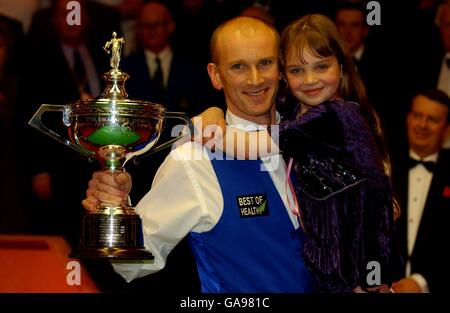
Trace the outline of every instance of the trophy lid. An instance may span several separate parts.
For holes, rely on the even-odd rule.
[[[104,80],[106,81],[107,85],[101,96],[102,99],[119,100],[125,99],[129,96],[126,92],[124,84],[129,77],[129,75],[123,72],[119,69],[119,65],[121,56],[122,46],[125,42],[123,38],[117,38],[117,33],[113,31],[112,35],[112,39],[106,42],[103,48],[108,54],[111,54],[110,65],[112,69],[103,75]]]
[[[110,61],[111,69],[102,76],[106,82],[106,87],[99,98],[74,101],[65,106],[63,114],[63,122],[69,129],[69,135],[72,141],[86,150],[98,152],[100,147],[110,146],[116,148],[120,146],[124,147],[127,153],[141,150],[145,147],[151,147],[158,140],[163,124],[165,109],[162,105],[147,101],[128,99],[128,95],[125,89],[125,81],[129,78],[128,74],[119,69],[122,46],[125,42],[123,38],[117,38],[117,34],[113,31],[112,39],[105,43],[103,49],[111,56]]]
[[[111,69],[103,76],[108,84],[100,97],[93,99],[75,101],[64,105],[43,104],[30,120],[29,124],[60,142],[67,145],[71,148],[92,159],[96,158],[111,169],[120,166],[122,160],[126,161],[135,156],[141,156],[150,151],[155,152],[170,146],[182,136],[171,139],[153,149],[160,136],[164,126],[165,118],[182,119],[192,132],[194,130],[192,124],[186,113],[176,112],[167,112],[162,105],[147,101],[129,99],[124,87],[125,81],[130,77],[119,69],[121,49],[124,42],[123,38],[118,38],[114,31],[112,39],[105,44],[104,49],[113,55],[110,60]],[[62,121],[68,129],[68,139],[51,130],[42,123],[42,116],[44,112],[62,112]]]
[[[153,102],[147,101],[128,99],[128,94],[125,88],[125,82],[130,76],[119,68],[121,57],[122,47],[125,42],[124,38],[118,38],[116,32],[113,32],[110,40],[106,42],[103,48],[108,54],[111,54],[110,62],[111,70],[103,74],[103,78],[106,82],[106,86],[101,95],[95,99],[81,100],[73,101],[68,104],[70,110],[72,114],[85,114],[89,106],[101,107],[112,112],[117,112],[117,108],[124,107],[125,111],[129,111],[131,109],[141,110],[150,114],[160,117],[164,114],[165,108],[161,105]]]

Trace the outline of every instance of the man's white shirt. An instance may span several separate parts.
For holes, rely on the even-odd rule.
[[[408,257],[412,254],[420,224],[427,198],[433,175],[433,174],[426,169],[422,164],[419,164],[409,170],[408,183],[407,230],[407,237]],[[411,273],[411,265],[409,260],[406,267],[406,276],[414,279],[420,286],[424,290],[428,290],[427,283],[424,277],[417,273]],[[438,152],[423,159],[423,161],[429,161],[436,162],[438,157]],[[421,159],[414,151],[410,151],[409,156],[417,161]]]

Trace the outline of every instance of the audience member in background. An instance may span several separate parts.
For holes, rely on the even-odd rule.
[[[445,52],[441,54],[441,58],[440,69],[437,84],[437,88],[447,93],[448,96],[450,96],[450,2],[447,1],[446,3],[439,5],[436,17],[436,22],[439,28],[440,35],[442,46]],[[442,145],[446,148],[450,148],[450,131],[447,131]]]
[[[208,96],[213,93],[206,72],[203,67],[182,58],[180,54],[173,50],[170,43],[170,38],[176,27],[169,10],[163,2],[152,1],[142,5],[137,21],[137,34],[139,49],[124,59],[121,68],[131,76],[125,85],[130,98],[155,102],[163,105],[167,110],[186,112],[192,116],[200,112],[213,101]],[[136,168],[136,175],[132,174],[136,181],[140,181],[142,176],[142,184],[137,183],[138,187],[133,190],[138,198],[142,197],[150,187],[152,178],[157,169],[164,159],[168,151],[164,151],[144,160]],[[164,133],[161,140],[171,135],[171,129],[176,123],[167,119]],[[134,165],[130,164],[128,169],[133,173]]]
[[[21,164],[18,161],[17,146],[26,143],[20,142],[16,135],[15,114],[17,103],[17,84],[18,78],[17,74],[16,43],[13,29],[10,24],[0,18],[0,141],[2,145],[2,152],[0,156],[0,172],[5,183],[0,190],[0,233],[7,232],[26,232],[26,219],[21,194],[23,173]]]
[[[135,30],[136,18],[144,0],[91,0],[97,2],[110,7],[120,14],[121,22],[121,29],[114,30],[114,31],[123,33],[123,37],[126,43],[123,50],[123,55],[127,56],[132,52],[136,50],[137,46],[135,35]]]
[[[438,9],[436,15],[436,24],[439,28],[441,44],[440,54],[440,58],[437,59],[438,63],[435,64],[439,66],[435,70],[434,76],[428,78],[432,78],[435,83],[436,81],[436,87],[446,93],[450,96],[450,3],[443,3]]]
[[[269,24],[270,25],[275,26],[275,20],[273,16],[271,14],[269,10],[257,5],[251,5],[242,10],[240,13],[241,16],[246,16],[256,18],[261,20]]]
[[[444,92],[434,89],[420,92],[412,99],[410,110],[407,116],[407,137],[409,145],[409,152],[405,152],[402,158],[397,160],[393,177],[403,212],[397,222],[397,240],[400,245],[404,261],[404,267],[398,270],[405,277],[393,285],[395,292],[444,292],[447,288],[449,276],[444,263],[443,251],[448,244],[446,227],[440,223],[448,224],[450,209],[450,151],[441,148],[445,132],[449,127],[450,111],[450,100]]]
[[[42,0],[19,0],[21,1],[13,0],[2,0],[0,3],[0,14],[4,15],[17,20],[21,23],[23,31],[26,33],[30,26],[32,19],[34,13],[38,10],[46,5],[46,1]]]
[[[172,49],[169,39],[175,30],[176,25],[168,8],[162,2],[152,1],[143,5],[140,11],[137,22],[137,34],[139,50],[124,59],[122,69],[132,77],[127,82],[126,88],[130,97],[162,104],[169,110],[183,111],[193,115],[202,111],[210,100],[207,95],[212,92],[204,68],[189,61]]]
[[[91,98],[100,95],[102,82],[99,76],[108,69],[108,57],[102,48],[105,42],[111,38],[112,30],[120,28],[118,16],[112,9],[94,2],[86,1],[80,1],[81,14],[81,25],[70,25],[67,21],[69,11],[66,6],[69,0],[55,0],[50,8],[40,10],[34,15],[32,25],[28,35],[27,50],[35,56],[27,59],[29,67],[25,70],[39,70],[42,78],[40,83],[36,86],[37,94],[49,101],[65,102],[82,98]],[[99,14],[103,15],[102,23],[99,20]]]
[[[23,57],[19,54],[23,52],[24,34],[23,27],[20,21],[9,17],[0,13],[0,24],[5,25],[12,37],[11,39],[14,44],[9,47],[8,63],[13,63],[17,70],[21,62],[17,62]]]
[[[369,65],[360,62],[364,61],[363,57],[366,57],[365,52],[367,52],[365,45],[365,40],[369,33],[369,27],[365,21],[365,12],[361,6],[353,4],[355,2],[350,2],[349,4],[339,7],[336,13],[335,22],[338,29],[345,41],[353,57],[353,59],[358,68],[361,76],[363,70],[359,69],[360,65]]]
[[[30,221],[30,231],[35,234],[45,234],[63,236],[73,248],[78,244],[81,225],[81,217],[84,212],[78,201],[84,197],[82,187],[93,171],[101,167],[97,162],[89,163],[86,158],[51,138],[44,135],[26,124],[42,103],[65,105],[71,101],[99,96],[103,88],[103,81],[99,76],[110,69],[110,57],[102,48],[106,42],[111,39],[113,30],[121,29],[119,15],[111,8],[92,1],[80,0],[81,16],[81,25],[69,25],[66,19],[71,9],[67,9],[68,0],[55,0],[49,8],[38,11],[34,16],[28,37],[19,93],[20,97],[22,130],[20,161],[26,172],[30,190],[24,190],[24,198],[28,200],[26,205]],[[107,291],[121,288],[120,277],[112,275],[113,270],[97,262],[83,262],[99,288]],[[63,135],[67,135],[67,128],[63,126],[61,114],[48,113],[43,116],[44,124]]]
[[[369,35],[370,29],[366,22],[366,10],[361,1],[354,2],[345,1],[337,9],[335,17],[335,23],[353,57],[353,60],[364,83],[370,103],[376,109],[383,123],[389,116],[389,112],[393,109],[383,100],[385,78],[384,80],[383,63],[384,61],[380,52],[372,41],[371,44]]]
[[[173,2],[174,4],[172,8],[173,16],[177,26],[171,38],[174,50],[185,58],[192,62],[201,64],[203,72],[209,60],[209,39],[216,26],[217,26],[226,18],[223,11],[219,11],[218,7],[214,1],[204,0],[178,0]]]
[[[98,96],[102,91],[99,75],[109,69],[109,57],[103,50],[104,39],[111,37],[111,31],[119,20],[112,17],[117,16],[108,7],[92,2],[80,1],[81,13],[81,25],[68,25],[67,20],[69,0],[55,0],[49,8],[38,11],[35,15],[26,42],[26,57],[22,61],[21,78],[19,84],[18,114],[21,125],[20,141],[28,144],[21,144],[21,164],[26,168],[30,187],[32,191],[31,196],[23,197],[28,199],[27,209],[29,209],[32,232],[64,235],[71,245],[78,242],[79,220],[82,210],[76,203],[84,196],[79,187],[85,180],[84,175],[89,175],[89,163],[80,155],[27,125],[28,121],[41,104],[46,103],[63,105],[71,101]],[[62,124],[61,115],[50,113],[44,116],[44,123],[62,134],[67,134],[67,129]],[[105,21],[98,19],[99,13],[105,17]],[[45,209],[37,211],[36,207]],[[108,28],[101,31],[102,27]]]
[[[164,3],[156,1],[150,1],[141,7],[137,20],[137,36],[139,49],[125,58],[120,67],[131,76],[125,85],[130,98],[155,102],[163,105],[168,111],[179,111],[186,112],[192,116],[200,112],[211,103],[216,103],[208,97],[212,91],[205,68],[186,59],[171,47],[170,38],[176,27],[171,14]],[[185,277],[180,282],[179,289],[186,288],[181,282],[194,282],[198,280],[190,265],[193,261],[187,242],[183,241],[174,251],[178,257],[174,257],[167,268],[162,272],[137,282],[137,285],[145,284],[147,289],[153,284],[170,289],[169,282],[173,282],[178,277]],[[127,163],[127,169],[131,174],[135,183],[131,196],[132,199],[141,199],[150,188],[154,176],[157,170],[170,150],[166,149],[144,159],[136,165],[131,162]],[[171,134],[172,127],[179,123],[172,120],[165,120],[165,129],[159,141],[165,141]],[[192,38],[193,34],[188,37]]]

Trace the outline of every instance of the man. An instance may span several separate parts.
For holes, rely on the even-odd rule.
[[[70,25],[66,22],[69,11],[67,7],[69,0],[57,0],[48,8],[38,11],[34,16],[27,40],[27,58],[23,58],[21,78],[19,82],[18,102],[22,107],[18,111],[20,122],[21,140],[31,143],[25,148],[40,152],[28,162],[23,162],[32,190],[32,195],[27,197],[31,230],[37,233],[64,235],[70,244],[76,244],[79,236],[79,220],[82,210],[77,203],[84,196],[78,186],[89,177],[88,164],[84,158],[37,132],[26,124],[41,104],[46,103],[63,105],[81,98],[92,98],[100,95],[101,91],[100,75],[109,69],[107,53],[101,49],[104,43],[103,38],[110,37],[113,25],[119,25],[115,14],[108,7],[85,1],[80,1],[81,25]],[[66,133],[67,129],[61,124],[61,116],[49,114],[43,116],[45,124],[61,133]],[[98,18],[99,10],[106,22],[99,22]],[[25,155],[27,150],[23,150],[19,155]],[[58,154],[58,158],[51,157]],[[38,209],[41,205],[44,209]]]
[[[436,88],[442,90],[450,97],[450,63],[446,60],[450,60],[450,4],[445,1],[438,6],[435,14],[434,25],[430,25],[422,20],[415,28],[407,31],[413,35],[415,52],[410,54],[416,61],[419,56],[422,62],[418,62],[415,78],[412,82],[415,90],[423,90],[431,88]],[[405,60],[409,64],[410,60]],[[418,46],[417,42],[421,43]]]
[[[136,31],[139,49],[124,59],[122,67],[131,77],[127,82],[127,91],[131,98],[151,101],[162,104],[170,111],[182,111],[194,115],[200,113],[210,101],[209,96],[212,92],[207,77],[202,68],[184,59],[172,49],[170,42],[171,36],[175,30],[176,25],[169,10],[162,2],[152,1],[143,5],[137,18]]]
[[[130,98],[155,102],[163,105],[167,110],[185,112],[192,116],[201,112],[206,104],[215,103],[210,97],[213,91],[208,80],[208,76],[202,67],[195,65],[191,62],[186,60],[171,47],[170,40],[176,26],[171,13],[164,3],[156,1],[152,1],[142,5],[138,14],[136,26],[136,37],[139,45],[139,49],[124,59],[120,66],[123,71],[130,75],[130,79],[126,82],[126,89]],[[135,187],[132,192],[132,197],[139,199],[143,197],[149,189],[153,178],[157,170],[167,155],[169,151],[165,150],[154,154],[149,158],[145,158],[138,165],[128,164],[128,170],[133,177]],[[172,118],[165,121],[165,126],[161,138],[171,137],[170,131],[176,124]]]
[[[437,83],[436,87],[441,90],[445,92],[450,96],[450,67],[449,63],[450,57],[450,4],[446,3],[440,6],[437,12],[436,21],[439,30],[442,48],[441,53],[441,58],[439,58],[439,68],[438,75],[434,76],[437,78]]]
[[[448,96],[450,96],[450,3],[445,3],[439,6],[437,15],[436,20],[439,30],[442,46],[445,50],[445,54],[441,58],[440,69],[437,84],[437,88],[447,93]],[[443,142],[443,147],[450,148],[450,132],[447,133]]]
[[[403,211],[397,222],[398,239],[405,263],[402,269],[404,278],[393,285],[395,292],[442,292],[448,279],[445,269],[437,264],[443,260],[441,250],[447,245],[445,228],[438,227],[439,222],[447,223],[450,210],[450,151],[441,148],[445,132],[449,126],[450,110],[450,99],[442,91],[431,89],[417,94],[413,99],[410,110],[407,116],[407,134],[409,146],[409,161],[400,162],[396,172],[394,172],[394,181],[398,190],[399,199]]]
[[[418,68],[415,75],[412,84],[416,90],[422,90],[432,88],[436,88],[444,92],[450,97],[450,3],[445,1],[437,7],[434,28],[429,29],[420,24],[420,31],[414,31],[410,32],[414,35],[414,41],[422,42],[417,47],[417,51],[414,55],[414,60],[420,58],[424,62],[418,62]],[[444,148],[450,148],[450,132],[448,132],[442,144]],[[425,33],[427,37],[423,39],[417,35]],[[410,64],[410,61],[406,61],[406,64]]]
[[[365,40],[369,32],[369,28],[366,24],[364,19],[365,13],[360,6],[352,5],[348,5],[337,8],[339,9],[336,12],[335,22],[338,29],[345,41],[356,62],[358,63],[360,62],[365,51]]]
[[[151,189],[135,208],[142,218],[146,248],[154,254],[155,259],[153,264],[114,264],[115,269],[128,281],[158,271],[164,267],[168,255],[181,239],[187,236],[195,256],[203,292],[311,292],[310,276],[302,260],[302,242],[303,234],[296,218],[286,205],[293,201],[292,193],[285,188],[285,168],[279,155],[259,160],[223,160],[213,158],[211,151],[204,150],[200,144],[189,142],[172,151],[158,171]],[[226,116],[229,125],[255,130],[262,125],[274,124],[280,119],[274,105],[279,83],[278,51],[279,39],[276,30],[263,22],[249,17],[238,17],[223,24],[216,29],[211,40],[212,63],[208,63],[208,72],[213,86],[219,90],[223,89],[228,110]],[[128,194],[119,189],[124,186],[130,187],[131,181],[125,177],[125,183],[121,182],[112,190],[115,183],[106,173],[96,173],[89,185],[88,198],[83,201],[85,208],[93,208],[99,200],[121,202]],[[267,167],[272,158],[278,159],[281,165],[273,171],[261,171],[261,166]],[[205,157],[195,160],[191,156],[200,154]]]
[[[377,66],[377,62],[379,55],[373,53],[372,47],[366,45],[366,40],[369,34],[369,27],[365,21],[365,10],[360,4],[351,2],[349,3],[345,2],[336,10],[335,23],[353,57],[354,62],[358,69],[358,71],[368,90],[369,96],[371,96],[371,88],[372,83],[376,83],[377,76],[373,75],[378,73]]]
[[[0,171],[5,179],[8,183],[3,185],[0,195],[0,201],[3,203],[1,212],[2,218],[0,221],[0,233],[17,232],[21,232],[25,231],[27,225],[23,202],[22,187],[22,163],[18,161],[18,152],[19,142],[13,134],[17,134],[17,128],[15,116],[19,106],[17,102],[18,68],[20,58],[18,57],[21,52],[21,47],[23,34],[20,22],[0,14],[0,142],[2,142],[3,152],[0,158]]]
[[[385,129],[389,145],[396,137],[392,138],[397,132],[397,121],[399,116],[398,109],[390,106],[391,99],[385,99],[386,89],[386,76],[384,72],[386,60],[383,56],[384,52],[380,50],[372,35],[369,27],[366,23],[366,10],[362,2],[355,2],[345,1],[337,8],[335,16],[335,24],[350,51],[359,74],[365,85],[370,103],[376,110],[379,115]]]
[[[255,3],[246,7],[242,10],[241,11],[239,15],[241,16],[245,16],[252,17],[259,19],[271,25],[275,26],[275,20],[270,11],[268,8],[265,8]]]
[[[80,25],[68,23],[68,15],[71,11],[67,7],[69,0],[57,0],[48,8],[40,10],[34,15],[28,37],[28,44],[33,56],[29,61],[26,68],[27,71],[38,70],[42,75],[37,83],[34,78],[29,88],[37,88],[32,91],[51,103],[67,102],[80,99],[96,97],[100,95],[102,82],[99,76],[109,69],[107,55],[101,48],[106,41],[110,39],[113,31],[119,28],[119,16],[111,9],[102,5],[84,0],[80,2]],[[106,20],[99,23],[99,17]],[[44,92],[49,94],[42,96]],[[32,85],[39,83],[36,87]]]

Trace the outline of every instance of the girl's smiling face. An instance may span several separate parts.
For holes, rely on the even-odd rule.
[[[290,90],[294,97],[300,101],[301,105],[301,111],[304,113],[312,107],[317,105],[325,101],[339,97],[339,87],[341,76],[341,69],[336,56],[334,55],[327,57],[321,57],[314,54],[308,49],[304,49],[302,58],[299,55],[297,50],[293,49],[287,54],[285,61],[285,76]]]

